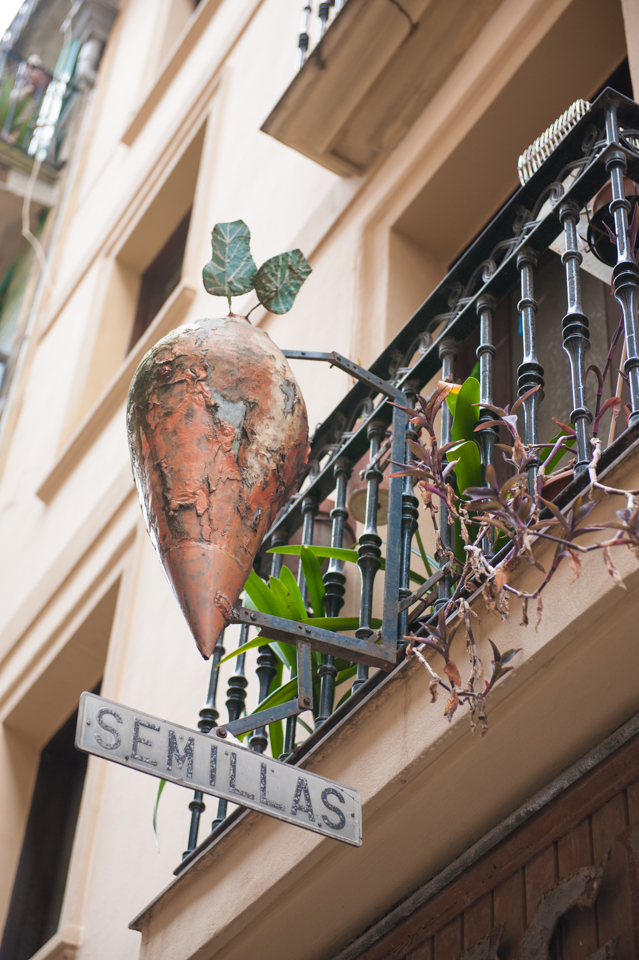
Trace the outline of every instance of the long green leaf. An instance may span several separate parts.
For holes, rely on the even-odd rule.
[[[271,577],[269,581],[269,587],[273,594],[280,610],[279,616],[295,621],[301,619],[299,611],[290,593],[278,578]]]
[[[451,449],[448,456],[451,461],[456,460],[458,461],[453,468],[457,479],[458,492],[462,495],[467,487],[480,487],[482,483],[482,474],[480,454],[477,444],[474,440],[469,440],[452,449]]]
[[[303,622],[320,628],[336,632],[347,630],[356,630],[359,626],[359,617],[323,617],[321,618],[306,618]],[[381,620],[373,619],[370,624],[375,629],[381,626]]]
[[[296,619],[305,619],[308,614],[304,602],[300,589],[294,576],[288,567],[283,566],[280,575],[280,579],[282,584],[288,591],[297,613]]]
[[[313,611],[315,617],[321,617],[325,615],[325,611],[323,601],[325,589],[320,565],[316,557],[308,547],[302,546],[300,555],[304,575]]]
[[[348,699],[349,699],[352,694],[352,688],[349,688],[343,695],[333,709],[335,710],[339,707]]]
[[[255,607],[258,611],[276,616],[281,616],[277,602],[266,583],[252,570],[251,571],[244,587],[245,590],[255,605]]]
[[[420,555],[423,563],[428,575],[428,577],[432,576],[433,572],[428,556],[426,552],[418,529],[416,529],[415,534],[415,538],[418,545]]]
[[[283,725],[281,719],[269,725],[269,738],[272,756],[276,759],[283,753],[284,745],[284,740]]]
[[[351,677],[355,675],[357,667],[354,665],[338,673],[335,682],[335,689],[337,687]],[[335,710],[344,703],[352,694],[352,686],[344,693],[334,708]]]
[[[357,562],[358,554],[356,550],[341,548],[336,548],[312,545],[304,548],[300,545],[286,545],[269,549],[267,552],[288,555],[300,556],[303,549],[308,549],[314,556],[324,558],[332,558],[355,563]]]
[[[260,702],[257,705],[254,712],[256,712],[285,703],[297,696],[297,678],[295,677],[272,692]]]
[[[212,295],[230,297],[246,293],[253,289],[257,273],[257,268],[250,251],[250,232],[246,224],[241,219],[231,222],[217,223],[212,232],[212,257],[203,270],[203,280],[205,289]]]
[[[255,277],[255,289],[261,304],[270,312],[276,314],[283,314],[289,311],[292,307],[299,289],[311,272],[311,268],[300,249],[296,249],[270,258],[261,266]]]
[[[280,661],[276,666],[275,670],[275,674],[271,682],[269,692],[273,692],[278,689],[282,686],[283,678],[284,663]]]
[[[480,383],[473,377],[468,377],[462,385],[457,397],[455,405],[453,423],[451,431],[451,440],[456,441],[474,441],[474,431],[480,416],[480,409],[477,405],[480,401]],[[452,451],[448,458],[452,460]]]
[[[293,645],[271,640],[260,635],[235,649],[219,661],[220,665],[226,662],[236,658],[240,655],[252,649],[262,646],[270,646],[283,664],[290,668],[296,669],[296,646]]]
[[[345,561],[356,563],[358,558],[358,551],[342,548],[335,548],[311,545],[305,549],[309,549],[316,557],[329,558],[333,558]],[[288,555],[295,555],[300,556],[302,548],[300,545],[289,545],[270,549],[268,553],[282,553]],[[409,573],[410,580],[420,585],[425,582],[426,578],[411,569]],[[385,571],[385,559],[381,557],[380,564],[380,569]]]
[[[562,458],[568,451],[566,450],[559,450],[553,457],[545,469],[545,475],[548,476],[554,471]],[[552,446],[543,448],[538,455],[542,461],[546,461],[550,454],[554,445],[561,436],[566,436],[565,432],[562,431],[549,441]],[[573,447],[577,437],[572,436],[566,438],[566,446]]]
[[[158,854],[160,852],[159,839],[157,825],[157,818],[160,799],[167,782],[165,779],[161,779],[159,783],[154,806],[152,823],[156,842],[157,850]]]
[[[297,662],[297,645],[277,641],[267,641],[269,646],[272,648],[283,664],[287,666],[291,669],[296,670]],[[265,643],[265,638],[261,636],[262,643]]]
[[[257,637],[240,646],[228,654],[219,661],[219,665],[220,665],[235,658],[251,649],[259,646],[264,645],[268,642],[263,638]]]
[[[426,580],[426,578],[411,569],[409,571],[409,579],[413,582],[419,585],[423,584]],[[380,558],[380,568],[383,572],[385,570],[386,564],[385,558]]]

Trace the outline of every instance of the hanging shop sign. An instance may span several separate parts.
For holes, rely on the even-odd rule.
[[[80,699],[75,745],[77,749],[115,762],[153,776],[233,802],[303,828],[357,846],[361,846],[361,798],[358,791],[292,765],[275,760],[239,745],[223,728],[208,734],[181,726],[85,692]]]

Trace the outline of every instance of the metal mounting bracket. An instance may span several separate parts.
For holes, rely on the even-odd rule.
[[[386,645],[344,635],[306,624],[293,621],[241,607],[235,607],[231,613],[230,622],[250,625],[258,628],[263,639],[297,644],[297,664],[298,694],[297,698],[225,724],[221,725],[234,736],[304,712],[312,708],[313,699],[312,680],[312,648],[324,653],[388,670],[396,663],[397,651]]]
[[[289,359],[321,361],[326,362],[348,373],[356,379],[397,403],[405,404],[406,400],[404,393],[393,384],[378,377],[366,369],[344,357],[335,351],[331,352],[319,352],[292,350],[283,350],[284,355]]]
[[[293,621],[241,607],[235,607],[231,613],[230,622],[250,625],[259,628],[264,638],[289,643],[302,644],[326,654],[375,667],[389,670],[395,665],[397,653],[386,644],[377,644],[365,639],[351,637],[302,622]]]

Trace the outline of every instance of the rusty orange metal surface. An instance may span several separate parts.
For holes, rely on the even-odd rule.
[[[171,332],[149,351],[138,367],[130,388],[127,410],[127,425],[133,472],[149,534],[202,655],[208,659],[241,592],[263,538],[280,508],[295,490],[308,456],[308,426],[304,400],[284,355],[265,332],[252,326],[246,319],[232,314],[222,319],[207,319]]]

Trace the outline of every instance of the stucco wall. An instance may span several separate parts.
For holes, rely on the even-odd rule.
[[[113,294],[114,263],[130,256],[132,239],[197,133],[204,130],[182,281],[140,345],[142,351],[173,326],[226,308],[204,292],[200,279],[214,222],[241,217],[251,226],[256,261],[299,244],[314,268],[289,316],[252,315],[281,347],[338,351],[368,365],[515,185],[517,155],[577,96],[589,96],[625,55],[621,7],[606,0],[504,0],[400,145],[361,177],[341,178],[263,134],[258,129],[294,74],[299,0],[204,0],[162,63],[159,0],[125,0],[110,38],[85,121],[75,174],[59,211],[58,241],[50,254],[54,292],[40,291],[36,320],[0,449],[5,464],[0,488],[0,711],[7,776],[0,777],[0,917],[8,904],[40,749],[61,720],[34,692],[52,657],[70,645],[108,590],[120,583],[102,651],[104,696],[194,725],[209,679],[143,531],[128,464],[123,415],[127,384],[139,357],[96,352],[100,325],[122,324],[128,297]],[[332,951],[634,709],[634,591],[622,594],[591,560],[577,585],[562,571],[538,632],[488,618],[481,626],[502,647],[523,645],[519,669],[492,697],[490,737],[472,740],[463,716],[448,726],[440,706],[429,706],[425,670],[408,663],[308,761],[316,770],[359,787],[365,799],[364,847],[348,850],[252,814],[178,881],[145,922],[144,957],[321,957]],[[58,937],[40,952],[39,959],[65,949],[85,960],[137,957],[141,936],[126,926],[167,884],[186,844],[189,794],[168,786],[160,809],[160,854],[150,828],[156,781],[91,758]],[[351,381],[339,371],[300,364],[296,372],[314,425],[330,411]],[[98,362],[106,385],[91,407],[79,386]],[[70,664],[65,697],[77,696],[89,684],[87,670]],[[634,588],[636,563],[627,557],[623,571]],[[460,178],[472,144],[473,176]],[[565,61],[556,60],[557,37],[565,39]],[[535,95],[526,92],[539,78],[538,63],[546,69]],[[28,705],[38,702],[37,737]],[[68,704],[54,685],[45,697]],[[208,802],[204,823],[213,816],[215,804]],[[605,628],[614,609],[615,631]],[[219,679],[224,692],[230,666]]]

